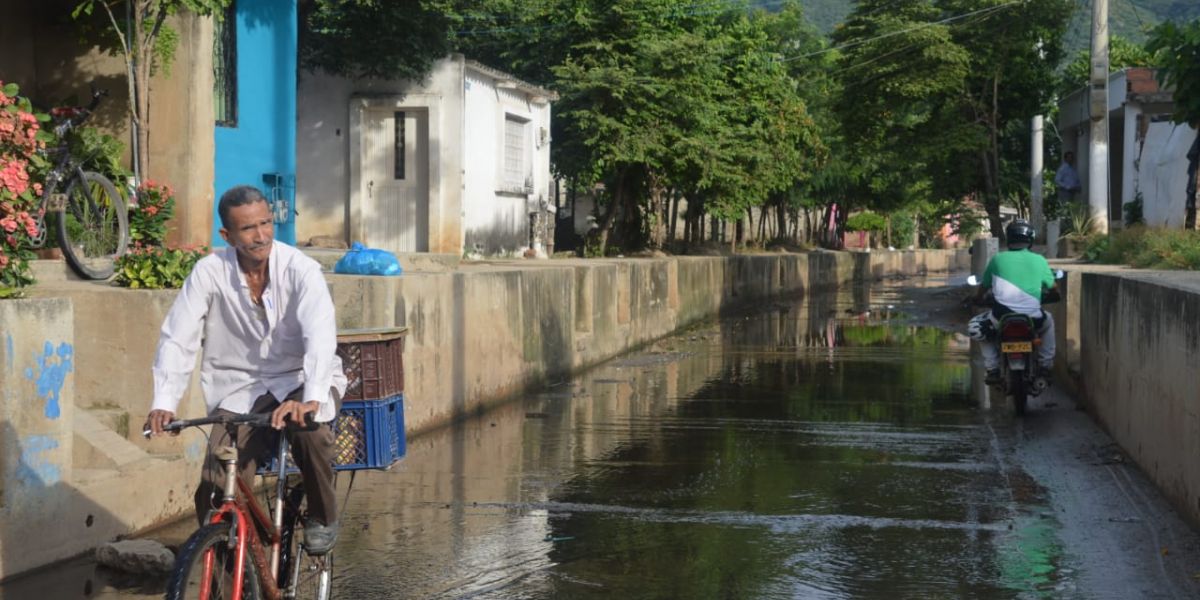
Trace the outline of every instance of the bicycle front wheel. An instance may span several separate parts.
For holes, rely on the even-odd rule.
[[[69,264],[75,272],[84,278],[97,280],[106,279],[114,273],[114,260],[125,252],[128,242],[128,217],[125,203],[112,182],[99,173],[78,171],[68,184],[66,205],[58,220],[59,243]]]
[[[236,542],[231,547],[230,534],[232,527],[227,523],[217,523],[202,527],[189,538],[180,549],[167,588],[165,599],[170,600],[227,600],[233,597],[233,587],[236,556]],[[242,598],[248,600],[259,600],[262,596],[257,573],[248,551],[244,561]]]

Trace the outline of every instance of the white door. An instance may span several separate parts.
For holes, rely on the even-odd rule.
[[[364,113],[362,139],[362,173],[360,195],[364,200],[363,212],[365,243],[369,246],[397,252],[428,252],[429,143],[428,145],[428,111],[407,109],[370,109]]]

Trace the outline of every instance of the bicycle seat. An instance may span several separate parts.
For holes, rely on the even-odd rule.
[[[51,115],[56,118],[73,118],[83,112],[83,109],[79,107],[57,107],[50,110]]]

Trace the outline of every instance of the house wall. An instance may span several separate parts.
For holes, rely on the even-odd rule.
[[[550,108],[548,104],[534,104],[519,90],[497,89],[495,79],[487,74],[476,72],[468,68],[464,85],[465,95],[465,130],[471,137],[471,143],[464,143],[468,168],[464,185],[464,249],[485,253],[510,253],[530,246],[530,213],[534,210],[544,210],[550,202],[549,142],[538,145],[539,128],[549,132]],[[533,192],[527,195],[524,190],[507,189],[503,180],[504,132],[506,114],[529,120],[527,128],[527,169],[533,180]]]
[[[1197,134],[1196,130],[1184,125],[1177,125],[1167,122],[1149,123],[1140,161],[1139,188],[1143,196],[1143,218],[1149,226],[1183,227],[1185,215],[1185,193],[1187,181],[1187,161],[1186,154]]]
[[[461,252],[461,194],[464,163],[462,159],[462,56],[436,62],[426,81],[419,82],[364,79],[354,80],[321,72],[300,74],[298,85],[296,162],[297,166],[297,241],[303,243],[317,236],[328,236],[348,241],[361,240],[361,233],[354,227],[358,190],[352,190],[352,112],[360,110],[361,101],[391,101],[400,106],[431,109],[429,128],[430,169],[429,248],[431,252]]]
[[[295,144],[297,20],[295,0],[239,0],[236,5],[237,69],[237,118],[235,126],[215,126],[216,163],[214,182],[215,191],[218,195],[237,185],[248,184],[259,188],[270,197],[274,194],[265,175],[281,174],[285,185],[274,192],[289,202],[293,201],[296,166]],[[291,243],[295,241],[295,214],[288,210],[286,220],[276,219],[275,238]],[[220,225],[215,204],[210,207],[213,217],[211,241],[214,246],[225,245],[218,233]],[[212,100],[211,84],[207,96]]]
[[[177,244],[208,243],[211,223],[214,145],[212,138],[212,19],[183,13],[167,21],[178,34],[178,46],[170,69],[161,69],[151,80],[151,128],[148,178],[170,184],[176,192],[176,214],[166,241]],[[130,165],[131,148],[128,85],[122,60],[81,39],[79,26],[69,19],[70,12],[78,3],[74,0],[0,0],[0,80],[20,84],[22,94],[28,96],[40,110],[88,100],[91,84],[110,93],[87,124],[113,136],[126,145],[125,164]],[[106,27],[105,18],[97,14],[96,27]]]
[[[1124,113],[1126,117],[1121,125],[1123,132],[1123,143],[1122,168],[1123,176],[1119,182],[1119,188],[1114,184],[1114,191],[1119,190],[1122,205],[1133,202],[1136,198],[1140,176],[1139,167],[1139,158],[1144,148],[1142,137],[1138,130],[1138,123],[1144,114],[1140,103],[1131,102],[1126,105]],[[1123,220],[1124,216],[1123,211],[1117,217]]]

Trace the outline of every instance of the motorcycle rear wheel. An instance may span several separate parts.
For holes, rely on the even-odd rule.
[[[1022,371],[1009,371],[1008,387],[1008,391],[1012,398],[1016,416],[1025,416],[1028,393],[1025,380],[1025,373]]]

